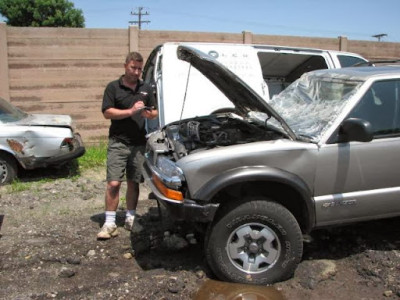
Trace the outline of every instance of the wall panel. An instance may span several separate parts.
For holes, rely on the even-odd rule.
[[[100,110],[104,88],[109,81],[117,79],[123,72],[124,59],[130,49],[138,49],[146,60],[154,46],[167,42],[192,42],[241,43],[247,42],[257,44],[283,45],[338,50],[345,45],[347,51],[358,53],[370,59],[400,58],[400,43],[357,41],[347,40],[344,36],[345,43],[340,44],[340,38],[318,38],[289,36],[255,35],[250,32],[234,33],[220,33],[173,31],[139,30],[135,27],[124,29],[51,28],[10,27],[0,22],[0,57],[1,61],[0,76],[0,94],[22,109],[34,113],[48,113],[71,114],[86,143],[94,143],[107,135],[110,121],[103,118]]]

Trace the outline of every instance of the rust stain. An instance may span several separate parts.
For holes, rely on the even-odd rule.
[[[77,68],[89,68],[94,67],[92,68],[103,67],[109,67],[119,69],[121,68],[121,63],[112,62],[82,63],[69,63],[71,64],[56,62],[50,62],[48,63],[10,63],[9,66],[10,69],[36,69],[41,68],[41,69],[64,68],[72,67]],[[24,46],[26,45],[22,45],[20,46]]]
[[[75,120],[83,120],[87,119],[87,116],[82,114],[70,114],[71,118]]]
[[[12,86],[9,88],[13,91],[32,90],[51,89],[65,89],[78,88],[76,87],[82,88],[91,87],[87,84],[83,83],[69,83],[65,84],[57,84],[43,85],[27,86],[19,85],[21,86],[14,85],[16,86]]]
[[[24,154],[23,149],[23,144],[22,144],[16,140],[10,139],[7,140],[7,141],[9,145],[12,150],[19,153]]]
[[[17,102],[24,102],[28,101],[33,102],[38,102],[42,101],[42,98],[40,97],[35,96],[29,97],[30,96],[26,96],[22,97],[12,97],[12,101]]]
[[[77,128],[81,130],[88,130],[101,129],[105,129],[109,128],[109,124],[81,124],[77,124]]]
[[[47,107],[44,105],[31,105],[33,106],[28,106],[24,107],[24,110],[28,112],[38,111],[41,112],[45,111]]]

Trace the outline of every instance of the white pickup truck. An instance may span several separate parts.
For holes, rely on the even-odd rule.
[[[207,115],[217,111],[232,109],[232,104],[221,91],[212,84],[197,70],[191,68],[189,63],[178,59],[177,54],[177,46],[184,45],[195,48],[213,57],[237,75],[266,101],[267,101],[280,92],[304,73],[319,69],[331,69],[351,66],[368,61],[356,53],[316,49],[266,45],[235,44],[211,43],[166,43],[156,47],[151,53],[144,68],[143,77],[145,81],[154,85],[157,95],[159,118],[148,124],[148,130],[152,131],[174,121],[196,116]],[[204,97],[213,99],[212,105],[204,105]]]

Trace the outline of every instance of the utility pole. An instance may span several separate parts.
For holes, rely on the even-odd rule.
[[[142,12],[144,8],[142,7],[138,7],[136,12],[132,11],[131,14],[131,15],[136,16],[138,16],[138,21],[131,21],[128,23],[134,24],[138,24],[139,31],[141,28],[142,23],[150,23],[150,21],[146,20],[142,20],[142,16],[146,15],[150,15],[149,14],[146,10],[146,12]]]
[[[380,42],[383,37],[387,36],[387,34],[383,33],[374,35],[371,36],[378,39],[378,42]]]

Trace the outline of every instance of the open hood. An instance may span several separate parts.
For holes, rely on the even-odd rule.
[[[269,105],[252,89],[241,79],[227,68],[212,57],[194,48],[186,46],[179,46],[177,50],[177,55],[179,59],[187,62],[193,66],[214,84],[233,104],[239,113],[245,116],[251,111],[257,111],[265,113],[269,116],[274,118],[279,122],[290,137],[295,140],[296,136],[290,128],[277,112]]]

